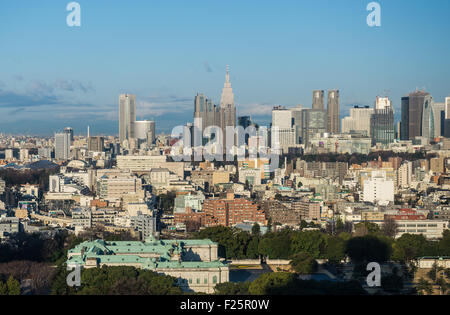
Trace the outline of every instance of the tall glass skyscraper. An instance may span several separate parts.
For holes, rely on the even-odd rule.
[[[123,94],[119,96],[119,138],[121,145],[124,140],[128,140],[131,138],[135,138],[134,127],[134,123],[136,120],[136,96],[128,94]]]
[[[311,109],[304,109],[302,112],[302,141],[305,146],[308,147],[310,146],[310,140],[316,135],[325,133],[327,130],[327,113],[325,110]]]
[[[372,141],[372,145],[380,144],[384,146],[388,146],[389,144],[394,142],[395,137],[394,122],[394,111],[392,107],[387,107],[383,109],[375,109],[373,114],[371,115],[370,124],[371,137]]]
[[[64,133],[59,133],[55,134],[55,158],[61,160],[65,160],[69,159],[70,155],[70,148],[71,144],[70,133],[62,132]]]

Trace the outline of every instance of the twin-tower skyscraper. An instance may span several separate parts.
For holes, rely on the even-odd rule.
[[[340,99],[339,90],[329,90],[328,93],[327,117],[328,121],[327,122],[327,131],[331,133],[340,133]],[[312,109],[325,110],[324,103],[324,94],[325,94],[324,90],[314,90],[313,93],[313,100]]]

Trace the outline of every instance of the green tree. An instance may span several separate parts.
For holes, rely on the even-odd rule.
[[[0,296],[3,295],[7,295],[8,291],[7,285],[2,281],[0,279]]]
[[[287,290],[294,287],[295,275],[290,273],[284,272],[280,272],[276,273],[267,273],[263,274],[251,283],[249,287],[249,291],[250,295],[276,295],[283,294]]]
[[[422,235],[404,234],[394,242],[393,246],[393,250],[392,259],[396,261],[409,263],[412,260],[419,258],[417,257],[425,256],[426,250],[428,244],[426,238]]]
[[[21,292],[20,285],[19,281],[18,281],[11,276],[10,276],[6,283],[8,291],[8,295],[20,295]]]
[[[376,234],[380,232],[380,228],[377,224],[370,222],[365,222],[362,222],[355,225],[355,234],[359,236],[373,235]]]
[[[357,263],[372,262],[376,262],[381,263],[386,261],[389,259],[391,252],[391,245],[384,240],[374,236],[368,235],[361,237],[356,237],[349,240],[346,244],[346,253],[350,258],[353,261]]]
[[[305,252],[301,252],[297,254],[291,259],[290,264],[293,269],[297,274],[301,274],[304,275],[314,273],[317,269],[317,263],[315,259],[309,254]]]
[[[328,261],[332,264],[338,264],[345,258],[346,242],[341,236],[335,237],[330,235],[327,239],[325,252],[324,254],[324,258],[328,259]]]
[[[260,229],[260,225],[257,223],[255,223],[252,228],[252,235],[255,235],[259,236],[261,232]]]
[[[240,295],[249,295],[249,290],[250,282],[227,282],[225,283],[220,283],[215,286],[214,291],[216,295],[225,295],[229,296]]]
[[[257,237],[253,236],[248,244],[247,248],[246,255],[248,259],[255,259],[259,257],[259,249],[258,251],[259,245],[259,237]]]
[[[267,257],[275,259],[287,259],[291,256],[290,243],[291,242],[290,237],[290,231],[284,230],[280,232],[273,232],[265,234],[261,239],[259,243],[259,253]]]
[[[420,278],[420,279],[416,287],[418,294],[423,295],[426,293],[426,294],[430,295],[433,293],[433,289],[431,283],[424,279],[425,278]]]
[[[292,233],[291,239],[291,254],[296,254],[300,252],[305,252],[309,254],[316,259],[320,258],[324,252],[326,247],[326,242],[325,235],[318,231],[300,231]]]
[[[304,220],[301,220],[300,225],[300,229],[302,230],[308,227],[308,223]]]
[[[445,230],[442,238],[439,242],[438,245],[438,255],[441,256],[450,256],[450,230]]]
[[[181,288],[176,285],[176,278],[170,276],[160,275],[152,271],[137,269],[133,267],[110,267],[104,266],[100,268],[84,269],[82,273],[82,280],[81,278],[82,287],[75,293],[83,295],[122,295],[126,294],[141,295],[165,295],[182,294]],[[74,294],[72,290],[69,294]]]

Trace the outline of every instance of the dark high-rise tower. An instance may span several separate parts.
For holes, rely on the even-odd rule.
[[[340,101],[339,90],[329,90],[328,93],[328,99],[327,112],[328,122],[327,126],[329,134],[330,133],[339,133],[340,131]]]
[[[431,97],[429,93],[422,91],[415,91],[402,98],[401,110],[402,108],[401,119],[401,140],[412,140],[418,137],[422,136],[423,122],[424,104],[427,102],[431,102]]]

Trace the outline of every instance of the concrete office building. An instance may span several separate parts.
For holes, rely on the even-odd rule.
[[[275,106],[272,111],[272,127],[286,128],[290,128],[293,126],[293,122],[292,111],[289,110],[282,106]]]
[[[390,202],[394,202],[394,181],[387,178],[385,172],[378,172],[372,175],[372,178],[364,181],[363,196],[363,201],[372,203],[376,203],[381,205],[385,205]]]
[[[327,128],[328,132],[333,133],[339,133],[341,129],[340,126],[340,95],[339,90],[329,90],[328,93],[328,98],[327,113],[328,121]]]
[[[293,126],[296,130],[296,144],[302,144],[302,113],[303,109],[300,104],[298,107],[290,109],[292,114],[293,124]]]
[[[449,229],[448,225],[448,221],[438,220],[396,220],[398,226],[397,233],[394,238],[400,238],[403,234],[424,235],[428,239],[437,239],[442,238],[444,231]]]
[[[398,168],[397,173],[397,187],[400,188],[409,188],[411,184],[413,172],[413,163],[408,161],[406,161]]]
[[[156,219],[156,217],[151,215],[145,214],[140,213],[142,212],[138,212],[138,214],[139,215],[130,217],[130,222],[131,227],[140,232],[141,238],[142,240],[149,238],[157,232]]]
[[[446,138],[450,138],[450,97],[446,97],[445,102],[445,110],[444,129],[444,135]]]
[[[93,152],[103,152],[104,150],[104,138],[102,137],[89,137],[88,140],[88,151]]]
[[[136,96],[128,94],[119,95],[119,140],[121,145],[125,140],[129,140],[131,138],[135,138],[134,127],[134,123],[136,120]]]
[[[4,217],[0,218],[0,239],[6,238],[13,234],[19,233],[21,230],[21,226],[20,219],[15,217]]]
[[[14,158],[13,150],[11,149],[6,149],[5,152],[5,159],[8,161],[15,159]]]
[[[59,133],[55,134],[55,158],[61,160],[65,160],[69,159],[70,155],[70,145],[71,147],[70,133]]]
[[[432,111],[434,123],[434,138],[438,138],[445,135],[445,103],[432,103]]]
[[[134,124],[135,138],[139,140],[140,141],[145,141],[149,145],[153,144],[155,141],[155,122],[153,121],[136,121]]]
[[[324,90],[314,90],[313,93],[312,109],[324,110],[325,109],[324,104]]]
[[[42,148],[38,148],[38,154],[40,158],[46,158],[50,159],[52,156],[53,149],[50,147],[40,147]]]
[[[287,152],[290,147],[294,147],[297,143],[296,138],[296,129],[293,124],[294,124],[294,120],[292,115],[292,111],[281,106],[275,106],[272,112],[271,141],[271,148],[279,153],[283,152]]]
[[[139,194],[144,196],[144,192],[142,188],[142,179],[132,176],[120,175],[122,176],[114,175],[103,175],[97,182],[97,192],[98,196],[102,199],[113,201],[120,200],[124,195],[129,194]]]
[[[350,109],[350,116],[342,119],[342,133],[358,132],[363,134],[366,136],[370,136],[371,125],[370,120],[373,113],[374,109],[368,106],[362,107],[358,106],[354,106],[354,107]]]
[[[254,202],[243,198],[237,199],[234,198],[234,194],[228,193],[226,198],[222,199],[216,198],[206,199],[203,205],[202,211],[206,213],[206,226],[232,226],[239,223],[243,223],[244,221],[257,222],[261,225],[266,225],[267,222],[265,212],[258,207]]]
[[[310,141],[318,134],[322,134],[327,132],[327,113],[325,110],[311,109],[304,109],[302,112],[302,142],[306,147],[310,146]]]
[[[392,107],[385,107],[381,109],[375,109],[374,113],[370,116],[370,135],[373,147],[374,146],[379,144],[385,147],[394,142],[395,138],[394,119],[394,111]]]
[[[194,195],[188,194],[190,195],[180,195],[175,198],[174,203],[174,213],[185,213],[187,208],[189,208],[195,212],[198,212],[202,210],[202,206],[205,199],[205,196],[202,194]]]

